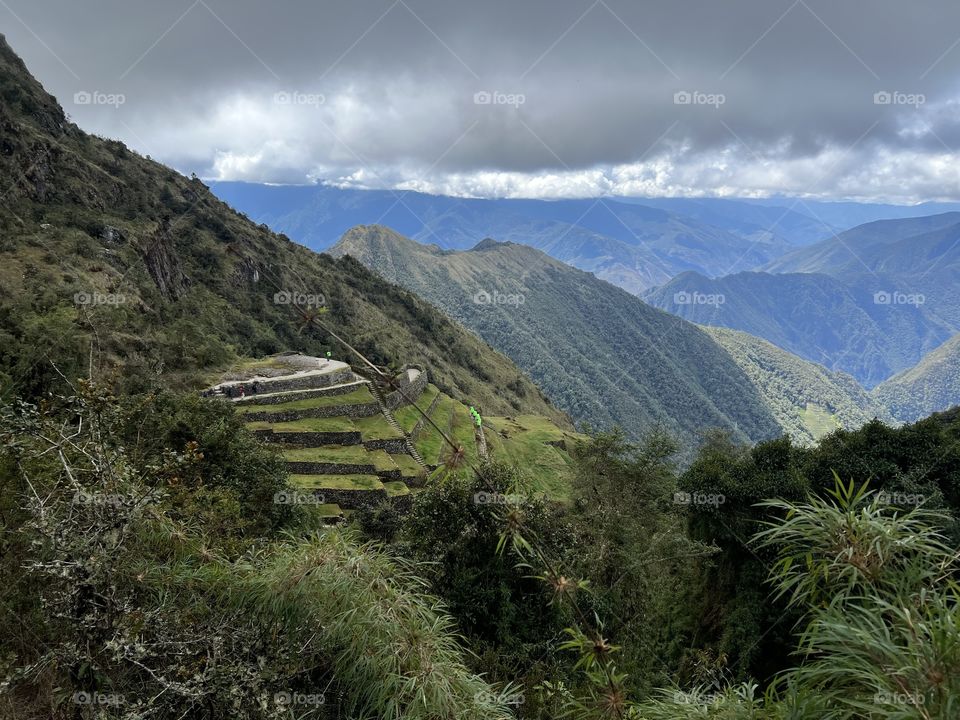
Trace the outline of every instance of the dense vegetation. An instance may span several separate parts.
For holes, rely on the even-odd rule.
[[[376,272],[430,300],[515,361],[563,409],[576,419],[601,427],[622,426],[635,434],[659,425],[680,437],[687,446],[695,444],[702,427],[725,427],[744,440],[767,439],[782,432],[759,393],[735,361],[702,330],[652,308],[630,294],[521,244],[486,242],[467,252],[447,252],[416,243],[378,225],[351,229],[330,253],[353,256]],[[497,295],[505,301],[479,305],[473,300],[479,291]]]
[[[800,442],[810,442],[838,428],[855,429],[875,418],[892,422],[892,417],[883,403],[877,402],[851,376],[838,372],[831,372],[821,365],[804,360],[761,339],[740,331],[708,326],[704,328],[717,343],[725,349],[751,380],[785,433]]]
[[[953,549],[960,539],[960,415],[939,416],[895,430],[875,421],[856,432],[838,431],[811,449],[780,439],[745,448],[716,435],[683,474],[671,460],[677,446],[660,433],[635,446],[616,433],[597,436],[577,449],[569,502],[555,503],[534,495],[522,469],[490,465],[475,470],[451,464],[443,479],[416,496],[410,514],[399,515],[389,506],[359,514],[351,527],[325,527],[313,506],[277,505],[271,498],[286,485],[278,456],[255,441],[228,406],[164,392],[120,398],[83,380],[72,396],[7,407],[2,415],[0,653],[5,661],[0,717],[206,718],[331,717],[464,718],[474,717],[767,718],[950,717],[960,691],[960,630]],[[507,504],[476,502],[478,493],[501,493]],[[838,484],[835,472],[864,482]]]

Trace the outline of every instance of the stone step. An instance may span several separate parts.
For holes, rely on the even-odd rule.
[[[371,391],[377,402],[383,415],[392,428],[401,435],[408,454],[422,467],[426,469],[426,464],[407,434],[398,423],[394,417],[388,403],[377,388],[371,386]],[[421,374],[419,370],[407,370],[407,376],[410,380],[411,385],[419,378]],[[420,391],[415,395],[419,396],[419,392],[422,392],[422,385]],[[411,396],[410,399],[414,401],[416,398]]]

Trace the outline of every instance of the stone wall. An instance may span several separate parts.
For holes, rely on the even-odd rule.
[[[371,509],[390,500],[386,491],[382,489],[369,490],[321,489],[316,491],[318,495],[322,495],[326,503],[335,503],[343,509],[357,509],[366,508]]]
[[[290,410],[278,412],[254,412],[245,414],[243,419],[247,422],[265,421],[270,422],[285,422],[305,418],[340,417],[366,417],[380,414],[380,409],[376,402],[351,405],[337,405],[309,408],[301,410]]]
[[[286,465],[289,473],[294,474],[319,475],[367,475],[376,476],[385,480],[402,480],[402,471],[398,468],[379,470],[372,464],[323,462],[315,461],[287,461]]]
[[[333,385],[352,381],[354,377],[353,371],[348,368],[344,368],[327,373],[258,380],[261,393],[271,393],[320,388],[325,388]],[[235,381],[225,384],[224,388],[244,385],[245,389],[252,387],[253,380]]]
[[[313,461],[287,461],[288,471],[292,474],[321,475],[378,475],[377,470],[373,464],[319,462]]]
[[[282,431],[278,432],[270,429],[265,429],[252,432],[256,437],[266,442],[295,444],[304,447],[319,447],[325,445],[359,445],[363,442],[361,433],[357,431],[329,432],[298,432]]]
[[[407,454],[408,450],[404,438],[391,438],[389,439],[379,439],[364,441],[362,443],[367,450],[383,450],[390,454]]]
[[[397,390],[390,393],[385,398],[388,409],[393,410],[408,403],[404,395],[415,400],[422,394],[428,383],[427,373],[422,368],[411,368],[420,370],[416,379],[412,381],[408,380],[405,371],[397,384],[404,394]]]
[[[235,405],[268,405],[308,399],[346,394],[359,389],[362,385],[337,385],[332,387],[322,388],[315,388],[278,395],[249,394],[243,399],[234,400]]]
[[[401,513],[408,513],[412,507],[413,494],[391,496],[383,489],[371,490],[322,489],[314,492],[318,497],[322,497],[325,503],[333,503],[339,505],[341,509],[350,509],[354,510],[375,508],[387,501]]]

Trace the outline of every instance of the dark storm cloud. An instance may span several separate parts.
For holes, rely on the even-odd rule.
[[[8,40],[83,127],[123,139],[138,150],[206,176],[292,182],[311,178],[363,185],[387,185],[472,194],[727,193],[783,192],[910,199],[959,196],[956,151],[959,139],[957,71],[960,61],[960,4],[945,1],[906,3],[901,0],[598,1],[522,0],[485,2],[362,0],[350,2],[215,0],[165,2],[1,0],[0,13]],[[72,102],[77,92],[123,96],[124,103],[105,104]]]

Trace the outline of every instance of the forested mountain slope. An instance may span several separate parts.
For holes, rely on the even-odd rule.
[[[349,231],[331,252],[336,255],[352,255],[391,282],[397,282],[428,298],[516,361],[564,409],[576,419],[602,426],[618,424],[634,435],[659,425],[693,443],[703,428],[720,427],[730,429],[737,437],[755,440],[780,434],[780,427],[740,367],[700,328],[649,306],[628,293],[527,246],[486,240],[469,251],[454,252],[420,244],[381,226],[361,226]]]

